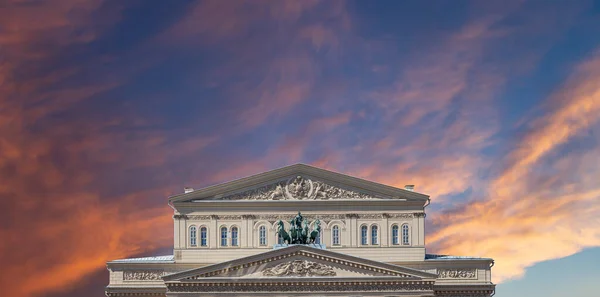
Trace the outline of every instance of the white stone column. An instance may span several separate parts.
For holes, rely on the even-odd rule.
[[[358,233],[359,231],[357,227],[357,221],[358,215],[354,214],[348,214],[345,216],[349,219],[348,230],[346,235],[350,240],[350,246],[353,247],[357,247],[358,245]]]
[[[210,218],[210,227],[212,230],[212,236],[209,237],[210,242],[209,246],[212,248],[217,248],[219,247],[218,242],[219,244],[220,234],[220,230],[218,230],[218,217],[215,215],[211,215]]]

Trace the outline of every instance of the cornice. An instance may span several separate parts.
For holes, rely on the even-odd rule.
[[[424,201],[416,201],[393,199],[354,199],[350,200],[340,199],[333,199],[331,200],[197,200],[192,202],[188,201],[178,202],[174,202],[173,206],[180,211],[188,209],[191,210],[210,207],[217,208],[238,208],[264,210],[265,209],[278,209],[287,208],[294,209],[303,208],[307,210],[318,208],[322,209],[326,207],[336,208],[343,207],[358,207],[367,206],[390,207],[413,207],[416,209],[423,208]]]

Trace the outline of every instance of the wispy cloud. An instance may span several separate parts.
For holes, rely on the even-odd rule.
[[[538,262],[568,256],[586,247],[600,245],[600,209],[597,205],[600,200],[600,189],[592,179],[600,174],[596,157],[600,152],[597,148],[586,149],[581,146],[579,137],[598,127],[600,104],[600,56],[596,55],[577,67],[567,83],[548,100],[546,116],[530,121],[529,130],[516,145],[515,149],[506,157],[507,168],[491,182],[486,200],[466,205],[433,219],[439,230],[428,237],[430,243],[447,253],[477,255],[483,255],[495,258],[498,264],[494,267],[494,281],[499,282],[524,275],[526,267]],[[575,146],[575,151],[566,150],[565,146]],[[593,134],[588,136],[598,141]]]

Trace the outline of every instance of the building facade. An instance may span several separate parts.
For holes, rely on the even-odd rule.
[[[429,196],[407,189],[396,188],[302,164],[297,164],[198,190],[186,189],[184,193],[170,197],[169,204],[174,209],[174,246],[172,255],[164,256],[115,260],[107,263],[110,276],[106,292],[107,296],[373,296],[421,296],[485,297],[494,295],[495,286],[491,281],[492,258],[482,258],[427,254],[425,246],[425,209],[429,202]],[[277,232],[279,227],[290,228],[290,220],[299,214],[316,230],[316,221],[320,222],[320,233],[311,244],[289,245]]]

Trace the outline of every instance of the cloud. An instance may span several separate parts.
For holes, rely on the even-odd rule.
[[[600,189],[593,178],[600,174],[596,157],[600,152],[597,147],[585,148],[580,143],[590,129],[595,130],[599,128],[597,115],[600,109],[600,55],[596,55],[580,64],[562,88],[546,102],[546,115],[529,122],[529,129],[506,158],[507,167],[491,183],[485,200],[468,204],[434,218],[437,231],[428,237],[428,241],[444,253],[470,255],[480,255],[494,258],[497,264],[494,268],[494,281],[499,282],[520,277],[525,273],[525,268],[539,262],[568,256],[588,247],[600,245],[600,206]],[[575,151],[569,150],[568,146],[576,147]],[[588,136],[598,139],[593,134]]]

